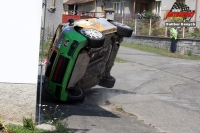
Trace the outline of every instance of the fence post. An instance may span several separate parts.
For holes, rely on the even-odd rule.
[[[168,29],[165,25],[165,35],[167,38],[167,29]],[[167,18],[165,21],[166,24],[167,20]]]
[[[151,34],[151,27],[152,29],[151,24],[151,20],[150,18],[150,22],[149,33],[149,37]]]
[[[136,29],[137,25],[136,27],[137,23],[137,20],[135,18],[135,36],[136,34]]]
[[[183,34],[183,38],[186,38],[184,37],[185,35],[185,27],[183,27],[183,32],[182,30]],[[185,20],[184,21],[185,23]]]

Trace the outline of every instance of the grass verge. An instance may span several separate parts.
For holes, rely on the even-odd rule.
[[[22,126],[9,124],[10,125],[6,125],[7,131],[9,133],[55,133],[55,131],[50,131],[34,128],[33,130],[29,129],[26,128]]]
[[[59,109],[58,110],[59,106],[60,105],[56,105],[55,108],[49,107],[46,105],[42,105],[42,109],[44,117],[44,121],[43,119],[44,124],[48,124],[53,127],[51,128],[53,129],[45,130],[37,128],[35,121],[32,116],[25,118],[27,117],[23,117],[23,126],[19,125],[9,124],[5,125],[3,120],[1,116],[0,117],[0,133],[67,133],[70,131],[67,129],[68,123],[67,125],[67,120],[63,121],[60,120],[63,118],[61,118],[64,113]],[[58,117],[60,118],[55,118]]]
[[[50,47],[50,42],[45,42],[47,43],[44,43],[43,49],[44,59],[47,59],[48,51]],[[39,56],[39,60],[41,60],[42,56],[41,58],[42,54],[42,44],[40,45]]]
[[[157,48],[149,46],[142,45],[138,44],[134,44],[123,42],[122,41],[121,45],[127,47],[137,49],[143,51],[154,53],[159,54],[163,56],[171,57],[176,58],[191,60],[200,60],[200,56],[194,55],[182,55],[178,53],[172,53],[168,50]]]
[[[115,60],[115,62],[122,63],[126,63],[129,62],[125,60],[118,57],[116,57]]]

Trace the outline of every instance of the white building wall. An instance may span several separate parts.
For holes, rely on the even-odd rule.
[[[46,26],[45,34],[46,36],[50,35],[48,36],[53,36],[56,29],[59,24],[62,23],[62,19],[63,5],[63,1],[61,0],[55,0],[55,12],[50,12],[50,8],[52,7],[52,2],[54,1],[50,0],[46,0],[47,2],[46,15],[46,19],[45,28]],[[40,0],[42,1],[44,0]]]
[[[190,10],[195,10],[196,6],[196,0],[185,0],[185,4],[190,7]],[[195,14],[191,20],[192,21],[196,20],[195,19]]]
[[[199,10],[200,6],[200,0],[198,0],[197,6],[198,4],[196,12],[197,17],[196,18],[196,19],[198,27],[200,27],[200,8]]]
[[[176,3],[176,0],[175,0],[162,0],[161,3],[161,19],[164,19],[165,13],[166,15],[166,10],[170,10],[172,7],[175,1]]]
[[[131,14],[132,16],[133,8],[133,2],[131,2],[128,0],[126,1],[125,2],[124,9],[124,13],[127,14]]]
[[[0,7],[3,12],[0,15],[1,19],[0,24],[0,37],[1,35],[0,44],[0,58],[1,62],[0,77],[0,117],[7,121],[7,120],[14,121],[22,121],[23,116],[25,117],[33,115],[33,117],[35,116],[36,104],[36,93],[37,87],[38,67],[39,48],[40,40],[40,34],[41,20],[42,4],[41,0],[18,0],[16,1],[1,1]]]

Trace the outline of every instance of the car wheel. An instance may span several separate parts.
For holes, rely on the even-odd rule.
[[[113,24],[113,25],[117,26],[117,34],[124,37],[131,37],[133,30],[132,28],[124,24],[118,22],[112,21],[109,22]]]
[[[87,28],[81,28],[80,30],[79,28],[79,33],[80,33],[85,37],[87,38],[88,42],[87,47],[94,48],[99,48],[103,46],[105,40],[105,36],[100,32],[96,30]]]
[[[73,88],[75,89],[70,89],[68,92],[69,95],[68,100],[68,101],[73,102],[81,102],[82,103],[84,101],[85,97],[85,91],[83,89],[79,88]]]

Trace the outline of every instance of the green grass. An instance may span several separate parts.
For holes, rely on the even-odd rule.
[[[122,63],[126,63],[129,62],[118,57],[116,57],[115,60],[115,62]]]
[[[50,47],[50,42],[46,42],[45,44],[44,42],[44,48],[43,46],[44,50],[43,48],[44,55],[44,58],[42,59],[47,59],[48,51]],[[40,46],[40,51],[39,60],[41,60],[42,52],[42,43]]]
[[[178,53],[172,53],[168,50],[162,49],[157,48],[143,45],[138,44],[134,44],[122,42],[121,45],[122,46],[123,46],[136,49],[143,51],[154,53],[159,54],[163,56],[171,57],[176,58],[178,58],[190,60],[200,60],[200,56],[194,55],[189,55],[191,56],[185,55],[181,55]]]
[[[6,125],[6,126],[8,133],[12,132],[13,133],[53,133],[56,131],[49,131],[35,128],[34,130],[30,130],[22,126],[9,124],[10,125]]]
[[[126,113],[122,107],[115,107],[116,110],[122,113]]]

